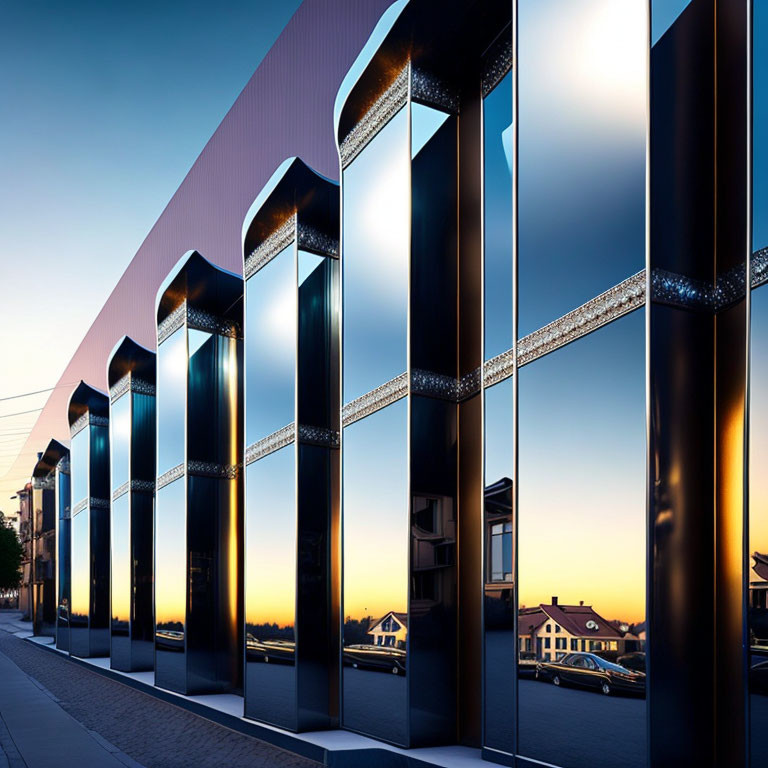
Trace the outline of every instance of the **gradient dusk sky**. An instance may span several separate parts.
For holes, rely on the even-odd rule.
[[[222,2],[106,3],[9,0],[0,6],[0,179],[0,229],[3,239],[0,279],[0,398],[54,386],[113,288],[202,149],[298,6],[300,0],[226,0]],[[18,503],[9,499],[27,478],[7,474],[49,393],[0,402],[0,510],[13,511]]]

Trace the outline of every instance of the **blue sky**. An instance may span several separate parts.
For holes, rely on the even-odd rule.
[[[0,398],[54,385],[122,273],[223,117],[300,3],[296,0],[225,0],[221,2],[39,2],[35,0],[4,0],[0,7],[0,225],[3,247],[0,257]],[[15,434],[31,427],[37,413],[0,419],[0,476],[10,464],[5,455],[24,444]],[[0,415],[41,407],[47,395],[0,402]],[[52,307],[63,310],[53,327],[42,316]],[[29,338],[46,341],[36,354],[29,354]],[[12,507],[1,493],[0,509]]]

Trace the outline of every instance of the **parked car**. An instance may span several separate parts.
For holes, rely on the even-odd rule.
[[[381,671],[388,671],[396,675],[405,674],[406,664],[406,650],[388,646],[381,646],[369,644],[353,644],[343,648],[343,664],[357,668]]]
[[[538,663],[536,659],[535,653],[526,651],[520,653],[518,661],[518,677],[534,677],[536,674]]]
[[[246,638],[246,658],[248,662],[257,661],[262,661],[266,663],[275,663],[294,664],[295,642],[287,639],[261,639],[257,638],[251,633],[247,633]]]
[[[631,652],[618,657],[616,660],[617,664],[633,671],[646,673],[646,656],[644,652],[635,651],[637,652]]]
[[[539,662],[536,675],[538,679],[549,680],[555,685],[572,685],[600,690],[605,695],[617,692],[644,694],[645,688],[645,674],[608,661],[592,653],[572,653],[555,662]]]

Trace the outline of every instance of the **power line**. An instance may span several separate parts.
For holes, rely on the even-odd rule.
[[[42,406],[41,408],[32,409],[25,411],[7,414],[0,415],[0,418],[5,418],[33,413],[38,412],[43,410]]]
[[[56,389],[72,386],[76,382],[66,382],[61,384],[57,384],[56,386],[35,391],[0,398],[0,402],[16,399],[52,391]]]

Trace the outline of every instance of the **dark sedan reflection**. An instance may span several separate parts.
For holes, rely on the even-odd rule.
[[[595,654],[587,653],[572,653],[555,662],[540,662],[537,668],[536,675],[538,679],[549,680],[555,685],[574,685],[599,690],[606,695],[616,692],[631,693],[645,695],[645,674],[605,660]]]
[[[181,652],[184,650],[184,632],[181,630],[158,629],[156,631],[156,646],[158,650],[178,651]]]
[[[406,651],[399,648],[366,644],[354,644],[344,647],[343,658],[344,664],[356,668],[388,672],[397,675],[405,674],[406,668]]]
[[[294,664],[295,650],[295,641],[283,639],[259,639],[249,632],[246,636],[246,649],[248,662],[280,663],[285,664]]]

